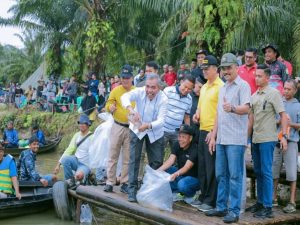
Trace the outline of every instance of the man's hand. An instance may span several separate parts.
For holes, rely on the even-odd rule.
[[[141,125],[138,130],[139,132],[143,132],[151,127],[149,125],[148,123],[145,123]]]
[[[199,119],[200,119],[198,111],[196,111],[196,112],[193,116],[193,122],[197,124],[198,122],[199,124]]]
[[[216,142],[214,137],[211,137],[209,142],[208,145],[210,154],[211,154],[212,156],[215,151]]]
[[[18,192],[16,192],[15,196],[16,194],[16,199],[17,197],[20,201],[21,197],[21,194]]]
[[[40,181],[43,185],[45,187],[49,186],[48,185],[48,181],[45,179],[41,178]]]
[[[116,103],[114,103],[110,105],[109,109],[112,114],[116,111]]]
[[[209,132],[206,137],[205,141],[208,145],[212,137],[212,132]]]
[[[60,163],[58,163],[54,169],[53,173],[56,175],[60,172]]]
[[[228,102],[227,101],[225,97],[223,99],[223,110],[226,112],[231,112],[231,110],[232,108],[230,103]]]
[[[287,140],[283,137],[282,136],[280,143],[280,147],[283,152],[286,152],[287,150]]]
[[[180,175],[176,172],[174,173],[170,176],[170,181],[173,181]]]

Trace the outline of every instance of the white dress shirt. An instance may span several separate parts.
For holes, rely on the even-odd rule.
[[[153,143],[164,135],[164,123],[167,111],[167,107],[168,99],[166,95],[160,90],[154,98],[154,99],[150,100],[146,94],[145,87],[140,87],[142,88],[137,88],[131,91],[126,93],[121,97],[121,101],[124,108],[130,107],[132,101],[136,102],[135,110],[140,114],[142,124],[145,123],[151,123],[152,129],[148,129],[143,132],[139,132],[137,128],[135,128],[131,122],[129,128],[137,135],[140,140],[147,134],[151,143]]]

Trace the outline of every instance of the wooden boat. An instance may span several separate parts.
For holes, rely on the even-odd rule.
[[[20,191],[22,196],[21,201],[14,197],[12,197],[5,199],[0,199],[0,219],[4,218],[13,217],[30,214],[43,211],[53,206],[52,185],[50,185],[47,187],[43,187],[41,183],[39,182],[24,181],[20,181]]]
[[[62,138],[61,136],[50,139],[45,142],[47,143],[46,145],[39,148],[38,154],[48,152],[54,151],[56,147],[57,147],[60,142]],[[10,154],[14,156],[17,156],[24,150],[29,148],[24,147],[20,147],[18,148],[6,148],[5,151],[6,154]]]

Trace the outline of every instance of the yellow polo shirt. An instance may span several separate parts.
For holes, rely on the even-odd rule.
[[[113,117],[116,121],[121,123],[128,124],[128,119],[127,115],[128,115],[127,109],[123,108],[122,105],[121,101],[121,97],[124,93],[128,92],[122,85],[118,85],[120,86],[115,87],[111,92],[105,106],[106,111],[110,112],[110,110],[109,109],[111,104],[116,103],[116,110],[113,114]],[[133,102],[131,102],[131,106],[134,108],[135,107],[135,103]],[[131,90],[135,88],[133,85],[131,88]]]
[[[218,97],[220,88],[224,85],[224,83],[218,76],[215,81],[211,84],[205,83],[201,89],[200,94],[198,105],[198,109],[200,109],[200,130],[211,131],[213,128],[215,122],[216,112],[217,114]]]

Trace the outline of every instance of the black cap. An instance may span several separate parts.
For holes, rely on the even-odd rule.
[[[122,70],[120,76],[122,78],[129,78],[133,76],[132,71],[132,67],[130,65],[126,64],[122,67]]]
[[[196,51],[196,56],[200,54],[203,54],[207,56],[208,54],[209,53],[205,50],[201,49],[197,52]]]
[[[267,48],[272,48],[276,53],[276,57],[277,59],[280,55],[279,49],[277,45],[273,44],[268,44],[263,48],[262,49],[263,54],[265,54]]]
[[[184,133],[189,135],[193,135],[194,133],[194,131],[192,127],[188,125],[184,124],[180,126],[180,128],[175,129],[180,133]]]
[[[215,57],[211,55],[207,55],[204,59],[202,63],[201,68],[206,68],[211,65],[213,65],[218,66],[218,62],[216,58]]]

